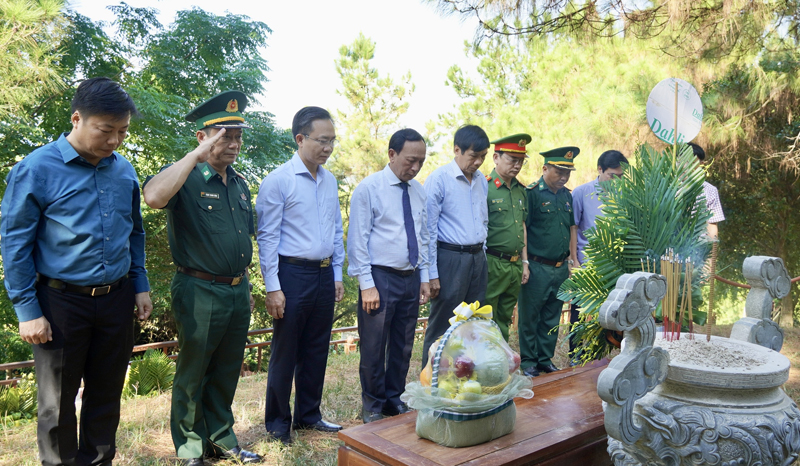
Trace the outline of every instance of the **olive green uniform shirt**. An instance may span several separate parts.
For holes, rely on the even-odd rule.
[[[528,240],[527,244],[529,257],[534,255],[548,260],[561,261],[569,256],[570,238],[570,227],[575,225],[572,195],[566,187],[554,193],[549,189],[542,176],[539,181],[528,186],[527,190],[528,206],[528,215],[526,223],[528,230]]]
[[[222,178],[211,166],[204,162],[196,165],[179,191],[169,200],[167,207],[169,244],[175,264],[217,275],[234,275],[242,273],[251,262],[253,253],[251,237],[255,233],[251,194],[245,180],[231,168],[227,166],[227,185],[222,182]]]
[[[526,190],[515,177],[511,182],[510,188],[497,173],[494,169],[487,178],[488,186],[487,204],[488,208],[488,234],[486,242],[486,247],[503,253],[515,255],[520,254],[524,246],[524,231],[528,208]]]

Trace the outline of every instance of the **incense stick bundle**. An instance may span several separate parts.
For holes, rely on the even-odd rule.
[[[712,252],[710,268],[710,276],[711,282],[709,292],[709,303],[707,321],[706,327],[707,341],[710,341],[711,335],[711,329],[714,324],[714,311],[713,307],[714,301],[714,294],[716,278],[715,279],[716,262],[718,251],[718,242],[714,241],[712,248]]]
[[[693,334],[693,327],[692,294],[692,285],[693,269],[693,265],[690,257],[687,260],[687,274],[689,287],[688,300],[689,335],[689,339],[694,339]]]
[[[677,338],[680,339],[681,330],[685,315],[685,311],[688,299],[690,292],[691,285],[688,273],[689,262],[684,261],[685,265],[684,270],[685,274],[683,283],[683,287],[681,295],[680,311],[678,320],[679,326],[677,333]]]

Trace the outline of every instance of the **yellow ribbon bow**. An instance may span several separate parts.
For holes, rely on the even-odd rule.
[[[491,305],[486,305],[481,307],[479,302],[476,301],[469,305],[463,302],[453,311],[454,316],[449,319],[450,326],[460,321],[465,321],[471,317],[480,317],[489,320],[493,317],[492,309]]]

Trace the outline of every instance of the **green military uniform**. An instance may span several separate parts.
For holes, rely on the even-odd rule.
[[[551,365],[558,336],[557,331],[551,332],[559,323],[563,302],[557,298],[558,289],[569,276],[567,261],[570,244],[570,228],[575,225],[571,192],[565,187],[554,193],[549,189],[543,178],[527,187],[528,206],[527,231],[527,246],[530,274],[528,282],[522,286],[518,309],[519,319],[521,368]],[[543,153],[545,162],[568,169],[573,169],[572,160],[580,150],[571,146],[567,152],[560,149]],[[546,156],[554,152],[562,156]]]
[[[488,210],[488,232],[486,242],[487,252],[488,282],[485,300],[485,304],[491,305],[493,310],[493,320],[498,324],[505,339],[509,339],[509,327],[519,295],[523,270],[522,253],[525,246],[524,231],[528,208],[525,189],[516,178],[512,179],[510,185],[504,182],[495,169],[487,176],[488,186],[487,204]],[[532,140],[528,134],[519,134],[492,141],[496,152],[512,152],[515,156],[526,154],[525,146]]]
[[[178,330],[179,353],[172,394],[171,431],[178,458],[195,458],[223,453],[239,445],[233,430],[234,419],[231,408],[239,376],[250,321],[249,284],[245,271],[252,258],[252,236],[255,232],[250,190],[244,178],[230,167],[226,167],[226,184],[212,166],[205,162],[195,165],[181,189],[167,203],[168,238],[174,262],[178,268],[171,285],[172,307]],[[240,92],[228,91],[201,105],[193,113],[212,118],[214,122],[227,127],[246,127],[237,108],[230,112],[209,112],[221,106],[245,107],[247,98]],[[198,121],[198,128],[217,125],[205,123],[208,119]]]

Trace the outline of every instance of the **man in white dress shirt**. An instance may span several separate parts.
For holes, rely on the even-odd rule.
[[[488,271],[484,245],[488,230],[488,210],[487,206],[488,182],[479,169],[487,154],[490,144],[489,139],[484,130],[474,125],[467,125],[460,128],[454,135],[454,161],[435,170],[425,181],[424,186],[427,198],[428,229],[430,234],[429,257],[431,263],[429,273],[431,293],[431,308],[423,349],[423,369],[428,360],[428,348],[448,329],[453,309],[463,302],[485,301]]]
[[[359,371],[362,389],[362,418],[364,423],[407,412],[408,408],[399,398],[404,391],[412,350],[419,307],[429,300],[428,240],[425,194],[421,184],[413,179],[421,169],[426,157],[426,146],[422,136],[414,129],[404,129],[394,133],[389,142],[389,164],[380,172],[370,175],[359,184],[352,195],[348,236],[349,275],[358,277],[361,293],[358,303],[358,322],[361,351]]]

